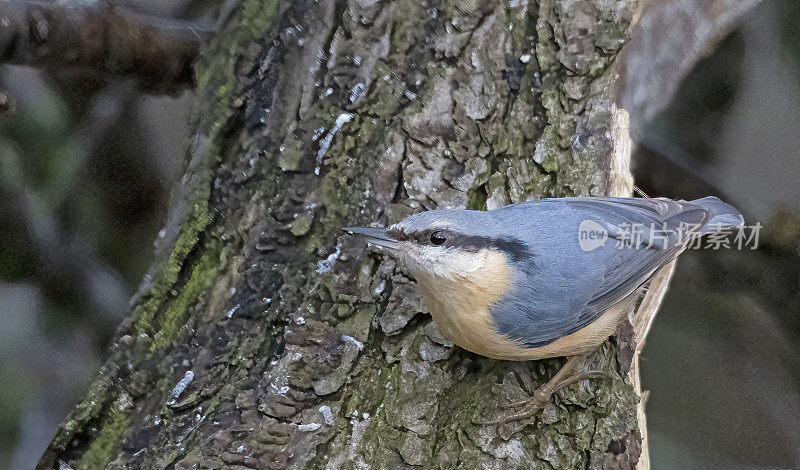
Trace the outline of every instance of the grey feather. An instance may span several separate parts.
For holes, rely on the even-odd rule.
[[[657,270],[670,262],[681,252],[688,236],[687,226],[702,234],[743,225],[743,219],[735,209],[713,196],[688,202],[664,199],[618,198],[557,198],[515,204],[491,211],[436,210],[417,214],[403,221],[404,231],[423,230],[435,224],[444,224],[464,235],[513,242],[506,246],[523,246],[525,257],[513,256],[514,276],[511,293],[491,307],[492,316],[500,333],[531,347],[543,346],[580,329],[597,319],[604,311],[629,295],[648,281]],[[581,221],[592,220],[608,231],[609,238],[604,245],[590,251],[584,251],[579,244],[578,233]],[[626,248],[617,248],[617,243],[626,233],[631,224],[639,224],[644,230],[642,241]]]

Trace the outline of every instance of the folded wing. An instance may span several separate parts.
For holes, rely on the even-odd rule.
[[[561,198],[543,200],[508,207],[501,216],[518,225],[526,235],[525,243],[532,247],[534,255],[522,268],[524,275],[520,275],[513,295],[497,304],[495,320],[501,333],[532,347],[543,346],[582,328],[595,320],[607,309],[628,296],[649,280],[656,271],[674,259],[683,249],[688,237],[741,225],[744,221],[735,209],[716,198],[706,198],[689,202],[664,199],[616,198]],[[593,221],[607,232],[609,237],[604,246],[586,252],[578,243],[578,230],[582,221]]]

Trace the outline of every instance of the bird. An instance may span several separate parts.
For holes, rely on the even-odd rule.
[[[362,237],[398,261],[415,280],[421,297],[443,336],[461,348],[489,358],[514,361],[535,360],[565,356],[570,359],[552,379],[534,392],[535,406],[543,406],[555,391],[577,380],[569,376],[579,359],[597,349],[616,329],[621,320],[631,312],[653,275],[683,252],[691,241],[703,235],[741,228],[745,222],[740,212],[715,196],[690,201],[661,198],[584,197],[547,198],[508,205],[494,210],[438,209],[416,213],[388,227],[344,227],[345,232]]]

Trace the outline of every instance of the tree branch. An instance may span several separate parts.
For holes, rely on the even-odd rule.
[[[156,17],[104,2],[87,5],[71,5],[30,1],[17,1],[0,0],[0,62],[41,67],[64,66],[86,69],[102,75],[133,77],[145,91],[161,93],[173,92],[184,86],[193,86],[194,80],[192,65],[197,56],[202,38],[208,31],[188,22]]]

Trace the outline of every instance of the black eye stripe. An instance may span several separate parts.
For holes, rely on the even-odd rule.
[[[396,234],[389,232],[395,239],[402,240],[412,240],[420,245],[433,246],[456,247],[471,252],[476,252],[486,248],[493,248],[501,251],[505,253],[514,261],[520,261],[532,258],[533,254],[525,243],[520,240],[513,238],[502,238],[498,239],[487,237],[458,234],[447,230],[434,230],[430,229],[406,234],[398,230]],[[435,233],[440,233],[445,239],[441,244],[437,244],[432,241],[431,236]]]
[[[398,241],[405,241],[409,240],[409,236],[404,232],[398,229],[394,228],[387,231],[387,235],[394,239]]]
[[[493,248],[505,252],[513,261],[521,261],[533,258],[534,254],[528,245],[520,240],[512,237],[495,238],[473,235],[465,235],[445,229],[437,228],[411,232],[405,232],[397,228],[388,230],[388,235],[398,241],[412,241],[421,245],[430,246],[456,247],[471,252],[476,252],[486,248]],[[431,236],[437,232],[443,235],[446,240],[438,246],[432,242]]]
[[[449,231],[440,229],[431,229],[407,233],[397,229],[388,230],[388,235],[398,241],[413,241],[420,244],[427,245],[435,245],[439,246],[446,245],[451,245],[450,240],[455,238],[458,236]],[[443,239],[439,244],[438,239]],[[434,242],[433,237],[438,240]]]

